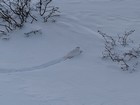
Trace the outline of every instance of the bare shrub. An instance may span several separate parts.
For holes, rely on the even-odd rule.
[[[11,0],[13,1],[9,0],[1,0],[0,9],[0,18],[4,20],[3,21],[6,23],[4,24],[7,30],[8,31],[16,29],[17,27],[20,28],[21,28],[26,21],[28,17],[30,14],[30,0]]]
[[[32,24],[34,22],[32,21],[37,21],[40,19],[37,19],[38,15],[37,13],[39,13],[40,16],[43,17],[43,21],[46,22],[50,19],[54,21],[56,20],[52,18],[55,16],[58,16],[56,12],[60,12],[57,10],[60,8],[53,6],[48,5],[53,1],[51,0],[40,0],[36,2],[35,9],[33,6],[31,1],[33,0],[0,0],[0,25],[2,28],[0,30],[1,33],[4,34],[7,32],[13,31],[14,30],[18,28],[22,28],[24,25],[24,23],[29,22],[29,19]]]
[[[121,42],[119,43],[123,45],[121,46],[125,46],[124,47],[128,45],[128,39],[129,41],[128,37],[136,30],[132,30],[128,32],[125,32],[123,35],[123,36],[118,35],[118,41]]]
[[[36,4],[36,9],[39,13],[41,17],[42,16],[44,20],[44,22],[47,22],[49,18],[50,19],[54,22],[56,21],[54,20],[53,17],[58,16],[60,16],[56,13],[60,12],[57,10],[60,8],[53,6],[48,5],[53,1],[51,0],[39,0]]]
[[[33,30],[29,32],[23,34],[25,34],[25,37],[29,37],[35,35],[41,35],[42,33],[43,32],[39,29],[40,30]]]
[[[97,32],[103,37],[103,38],[105,42],[105,48],[103,52],[102,51],[103,57],[103,59],[109,59],[114,62],[118,62],[116,63],[120,64],[122,70],[127,71],[125,70],[129,70],[134,71],[135,70],[137,65],[138,65],[138,61],[136,61],[140,56],[140,46],[133,48],[135,47],[130,47],[131,45],[129,47],[130,42],[129,44],[128,37],[136,30],[132,30],[128,32],[126,32],[121,36],[117,37],[113,37],[108,35],[107,34],[100,31]],[[133,44],[135,43],[130,43]]]

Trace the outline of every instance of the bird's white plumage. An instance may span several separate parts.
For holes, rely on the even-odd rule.
[[[82,53],[82,50],[80,50],[80,47],[77,47],[71,51],[67,54],[65,54],[67,55],[63,57],[66,59],[70,59]]]

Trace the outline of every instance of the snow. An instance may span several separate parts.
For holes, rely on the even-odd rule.
[[[140,86],[139,82],[140,78],[139,66],[136,72],[130,73],[126,71],[122,71],[119,66],[119,65],[110,61],[104,61],[102,58],[102,52],[104,49],[104,41],[100,34],[96,31],[100,30],[110,35],[114,36],[125,32],[134,29],[136,30],[131,37],[138,45],[140,37],[139,35],[140,31],[139,29],[140,25],[140,13],[139,8],[140,0],[71,0],[53,0],[53,4],[59,7],[61,12],[59,17],[56,18],[57,21],[54,23],[49,22],[49,23],[34,22],[34,24],[26,24],[23,29],[14,31],[10,33],[10,40],[1,40],[0,43],[0,104],[3,105],[139,105],[140,103],[139,96],[140,98]],[[65,56],[66,54],[77,46],[83,51],[80,55],[70,59],[57,63],[61,57]],[[23,34],[36,29],[41,30],[43,34],[33,35],[27,38],[27,37]],[[37,67],[40,65],[46,64],[51,61],[52,66],[42,66],[39,69],[30,71],[26,68],[32,68]],[[10,72],[10,70],[17,70],[23,72]],[[9,71],[4,72],[4,70],[9,70]]]

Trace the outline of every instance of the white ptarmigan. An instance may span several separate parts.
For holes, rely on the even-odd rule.
[[[65,55],[67,56],[64,56],[65,61],[66,59],[70,59],[76,56],[81,54],[83,51],[79,49],[81,48],[79,47],[77,47],[71,51],[67,54]]]

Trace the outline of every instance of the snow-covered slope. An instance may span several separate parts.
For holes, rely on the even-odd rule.
[[[140,6],[139,8],[140,0],[53,0],[54,5],[60,7],[61,16],[56,18],[57,22],[55,23],[48,23],[46,24],[37,22],[33,24],[26,24],[22,30],[18,30],[14,32],[10,33],[11,37],[9,41],[0,40],[0,104],[3,105],[139,105],[140,103],[139,96],[140,98],[140,83],[139,85],[140,74],[139,67],[136,72],[132,73],[122,71],[118,65],[109,61],[108,62],[101,60],[102,52],[104,48],[104,42],[101,36],[96,31],[101,30],[113,36],[130,30],[135,29],[136,30],[132,37],[136,43],[139,43],[140,35],[139,37],[140,29],[139,31],[140,23]],[[25,68],[29,68],[36,67],[39,65],[45,64],[48,62],[55,60],[55,61],[64,56],[73,49],[78,46],[82,49],[83,53],[77,56],[72,59],[67,60],[48,67],[43,67],[37,70],[26,72],[29,70],[23,70]],[[24,33],[28,32],[35,29],[42,29],[42,35],[32,36],[28,38],[24,37]],[[22,70],[24,72],[2,72],[5,70],[12,70],[10,69]]]

